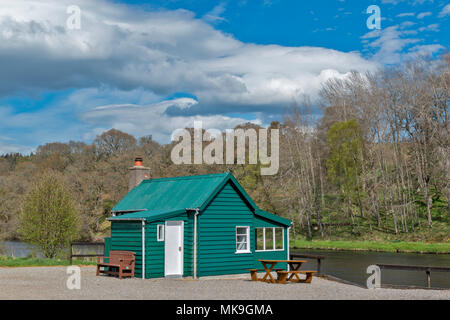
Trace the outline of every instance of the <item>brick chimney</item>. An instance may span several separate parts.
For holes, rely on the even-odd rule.
[[[130,172],[129,185],[129,191],[130,191],[135,187],[139,185],[142,181],[146,179],[150,179],[150,168],[146,167],[143,166],[143,158],[141,157],[136,157],[135,159],[135,163],[133,167],[129,168]]]

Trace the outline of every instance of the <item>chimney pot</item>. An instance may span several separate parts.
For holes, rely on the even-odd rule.
[[[143,166],[143,158],[141,157],[136,157],[135,160],[135,165],[133,166]]]

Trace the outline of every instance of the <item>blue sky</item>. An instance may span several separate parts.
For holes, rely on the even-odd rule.
[[[280,118],[292,102],[308,94],[315,102],[321,83],[332,77],[345,77],[352,69],[360,72],[373,71],[384,65],[398,64],[418,54],[438,55],[449,48],[450,5],[444,0],[386,0],[370,1],[356,0],[324,1],[250,0],[222,1],[190,0],[129,1],[87,0],[45,0],[38,2],[27,0],[4,0],[0,12],[0,94],[0,153],[15,152],[29,152],[46,142],[77,140],[89,142],[98,134],[113,127],[140,136],[151,134],[160,142],[168,142],[173,130],[191,125],[194,120],[202,120],[206,128],[227,129],[246,120],[265,125]],[[381,8],[381,30],[368,30],[366,8],[374,4]],[[81,29],[67,30],[68,5],[77,5],[81,11]]]

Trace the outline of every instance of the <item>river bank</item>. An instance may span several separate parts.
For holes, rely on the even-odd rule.
[[[4,256],[0,256],[0,267],[23,267],[58,266],[69,266],[69,259],[59,259],[37,258],[22,257],[20,258],[16,257]],[[83,260],[73,260],[73,265],[96,265],[96,262]]]
[[[292,239],[290,242],[290,246],[291,250],[301,249],[336,250],[359,251],[389,252],[400,253],[415,253],[438,254],[450,254],[450,242],[442,243],[405,242],[401,241],[390,242],[372,241],[340,241],[318,240],[309,241],[301,239]]]

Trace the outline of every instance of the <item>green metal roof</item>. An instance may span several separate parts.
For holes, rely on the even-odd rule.
[[[143,209],[155,211],[164,211],[168,212],[178,210],[183,210],[187,208],[198,208],[204,203],[206,199],[226,177],[228,173],[194,176],[155,179],[143,180],[141,184],[131,190],[111,211],[139,210]]]
[[[256,211],[255,209],[255,214],[269,220],[271,220],[287,226],[289,226],[291,225],[291,221],[287,219],[276,215],[259,209],[257,209]]]
[[[178,215],[185,212],[187,208],[198,208],[202,211],[229,180],[235,185],[255,214],[288,226],[290,225],[290,221],[270,213],[260,210],[238,182],[230,172],[226,173],[178,177],[143,180],[139,185],[131,190],[111,211],[116,212],[127,213],[122,215],[109,218],[109,220],[128,220],[133,219],[156,220],[162,218],[167,218]]]

